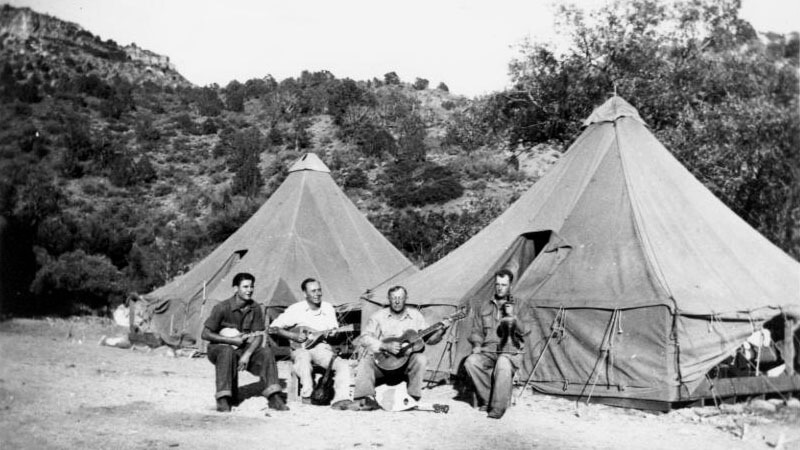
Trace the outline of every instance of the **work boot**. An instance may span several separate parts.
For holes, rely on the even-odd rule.
[[[377,410],[381,409],[380,405],[377,402],[373,397],[369,396],[360,399],[360,411],[370,411]]]
[[[344,399],[336,402],[331,405],[331,408],[335,410],[353,410],[354,405],[358,406],[357,402],[348,399]],[[360,410],[360,405],[358,408],[354,408]]]
[[[280,392],[276,392],[268,397],[268,404],[269,408],[279,411],[288,411],[289,409],[284,400]]]
[[[219,412],[231,412],[230,397],[224,396],[222,397],[217,398],[216,403],[216,410]]]
[[[505,411],[490,410],[487,415],[488,418],[497,419],[498,419],[502,418],[505,412]]]

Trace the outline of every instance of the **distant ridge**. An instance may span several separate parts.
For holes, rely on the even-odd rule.
[[[111,39],[104,41],[78,25],[44,14],[37,13],[29,8],[17,8],[4,4],[0,10],[0,60],[34,62],[40,65],[45,64],[50,68],[70,67],[77,72],[94,72],[105,78],[119,77],[133,83],[152,82],[162,86],[192,86],[176,69],[168,57],[138,47],[135,43],[125,46],[121,46]]]

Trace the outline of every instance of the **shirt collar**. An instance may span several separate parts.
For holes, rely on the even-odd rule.
[[[237,301],[237,297],[234,295],[231,299],[230,304],[232,312],[233,311],[237,310],[242,311],[247,311],[253,306],[255,302],[253,300],[247,301],[242,304],[242,306],[236,306],[238,302]]]
[[[408,307],[406,307],[403,312],[403,314],[396,320],[401,320],[407,318],[411,318],[410,313]],[[389,318],[396,318],[396,316],[392,312],[390,307],[386,307],[386,317]]]

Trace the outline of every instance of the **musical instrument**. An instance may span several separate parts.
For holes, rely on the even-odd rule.
[[[269,334],[274,333],[274,329],[270,327],[270,328],[266,330],[250,332],[246,333],[242,333],[236,328],[227,327],[220,330],[219,335],[223,337],[233,338],[238,337],[242,339],[246,342],[251,338],[261,336],[265,336]]]
[[[334,354],[331,358],[328,366],[322,378],[316,384],[310,398],[312,404],[317,405],[329,405],[335,394],[333,374],[333,365],[338,355]]]
[[[305,334],[306,340],[300,343],[290,340],[290,345],[292,349],[310,349],[317,345],[323,338],[329,334],[334,334],[354,331],[354,325],[350,324],[341,327],[318,331],[305,326],[296,326],[291,331]]]
[[[420,352],[424,349],[425,345],[424,339],[443,328],[443,320],[423,330],[419,331],[409,329],[400,336],[386,338],[381,341],[384,343],[389,343],[396,342],[400,343],[400,349],[395,355],[386,351],[381,351],[374,354],[374,360],[376,365],[380,368],[388,371],[397,369],[406,364],[412,353]],[[463,319],[467,314],[466,308],[461,308],[446,318],[453,322]]]

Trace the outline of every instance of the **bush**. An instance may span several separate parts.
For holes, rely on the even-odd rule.
[[[460,197],[463,193],[463,187],[455,176],[449,169],[429,162],[421,164],[406,160],[392,164],[386,171],[387,182],[383,192],[388,198],[388,202],[392,207],[401,208],[407,206],[420,206],[441,203]]]
[[[448,87],[444,82],[440,82],[437,87],[437,91],[438,90],[445,92],[449,92],[449,88]]]
[[[125,293],[125,287],[122,275],[106,256],[86,254],[82,249],[60,255],[57,259],[50,259],[39,269],[31,286],[31,291],[41,298],[47,299],[46,309],[38,312],[43,313],[71,314],[80,311],[80,304],[97,311],[104,309],[116,298],[122,297]]]
[[[412,86],[415,90],[425,90],[428,88],[429,84],[429,80],[422,78],[416,78],[416,79]]]

